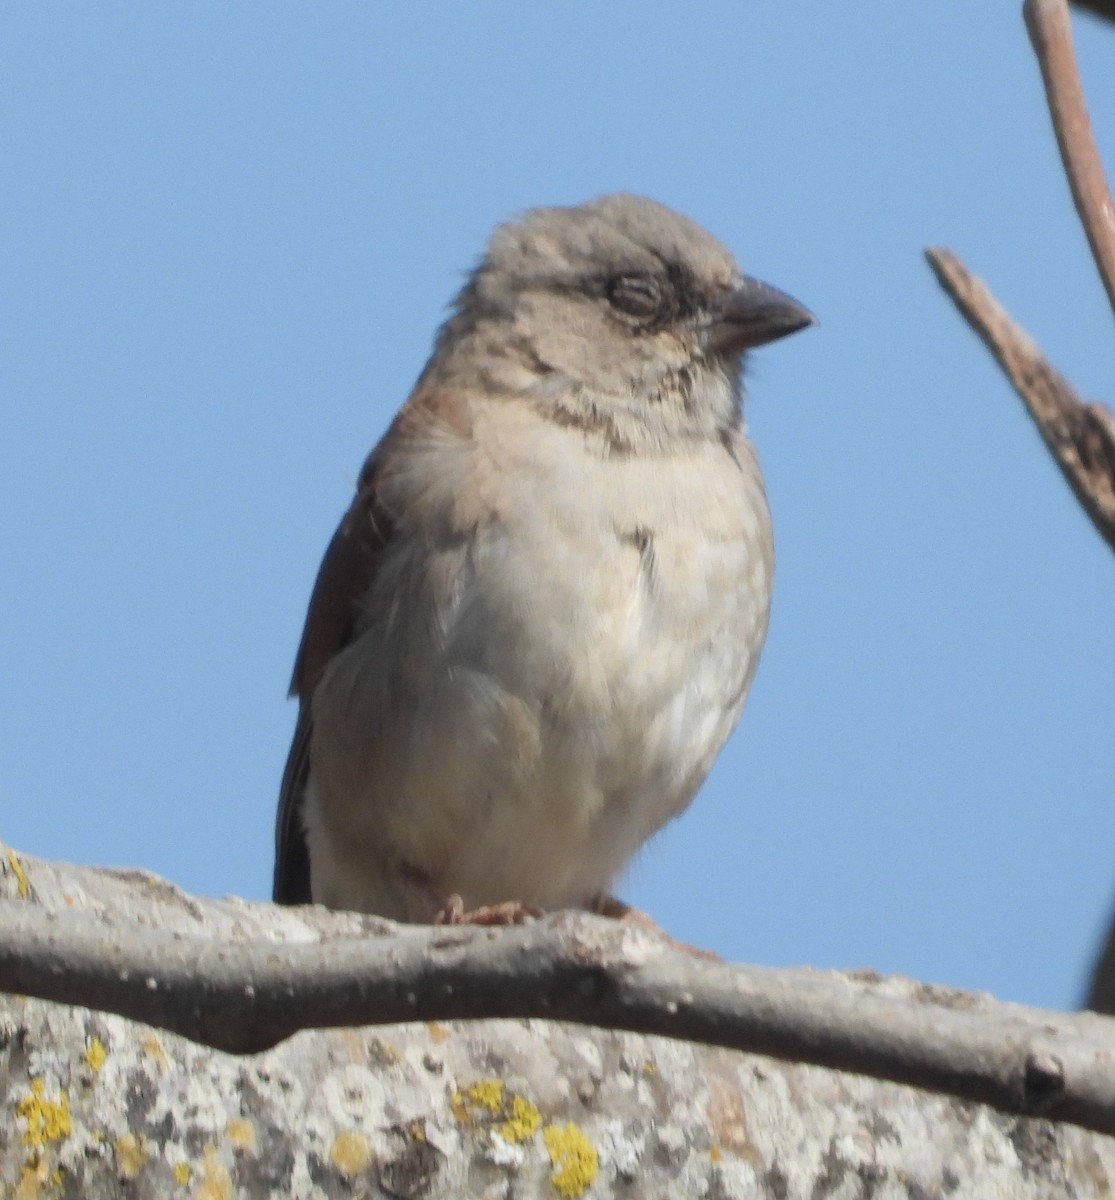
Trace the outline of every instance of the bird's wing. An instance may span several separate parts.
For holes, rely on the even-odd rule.
[[[390,523],[377,498],[377,455],[373,452],[362,470],[356,496],[329,544],[316,579],[295,664],[290,694],[299,698],[299,713],[282,780],[276,826],[276,853],[273,886],[273,901],[284,904],[311,903],[310,868],[302,817],[303,799],[309,771],[309,753],[312,729],[311,700],[328,662],[351,641],[357,632],[359,604],[368,591],[390,532]]]

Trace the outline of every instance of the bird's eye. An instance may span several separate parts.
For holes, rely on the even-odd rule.
[[[640,318],[651,318],[659,312],[662,302],[662,290],[659,281],[652,276],[646,275],[630,274],[617,276],[609,282],[606,293],[608,300],[612,307],[628,315]]]

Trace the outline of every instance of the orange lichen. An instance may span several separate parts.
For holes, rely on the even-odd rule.
[[[214,1146],[208,1146],[205,1151],[204,1174],[196,1194],[197,1200],[230,1200],[232,1193],[232,1185],[229,1173],[219,1160]]]
[[[333,1141],[330,1152],[330,1158],[334,1167],[350,1181],[365,1170],[373,1158],[373,1151],[366,1137],[357,1131],[342,1131]]]
[[[159,1040],[153,1033],[144,1038],[143,1047],[145,1055],[156,1063],[161,1072],[165,1073],[170,1067],[165,1053]]]
[[[226,1127],[226,1135],[231,1143],[239,1150],[254,1152],[256,1148],[256,1138],[254,1126],[250,1121],[242,1118],[236,1118],[229,1121]]]

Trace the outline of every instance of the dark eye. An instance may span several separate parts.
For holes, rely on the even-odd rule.
[[[651,318],[659,312],[662,302],[662,289],[658,280],[652,276],[632,274],[617,276],[609,282],[606,294],[612,307],[629,315],[640,318]]]

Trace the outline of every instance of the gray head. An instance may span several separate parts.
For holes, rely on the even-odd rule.
[[[483,258],[454,302],[454,313],[440,335],[433,364],[480,371],[486,383],[533,398],[538,405],[585,410],[626,426],[652,424],[657,431],[707,433],[738,420],[740,362],[744,351],[812,324],[812,315],[783,293],[744,276],[729,251],[697,224],[649,199],[617,194],[577,206],[533,209],[494,231]]]

